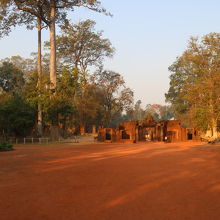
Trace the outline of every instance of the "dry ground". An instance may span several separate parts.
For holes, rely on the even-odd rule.
[[[14,152],[0,152],[0,220],[103,220],[107,219],[116,220],[177,220],[181,219],[190,220],[220,220],[220,146],[205,146],[192,142],[188,143],[166,144],[161,143],[135,144],[107,144],[77,145],[17,146]]]

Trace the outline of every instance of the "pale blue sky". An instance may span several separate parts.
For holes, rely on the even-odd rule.
[[[135,100],[141,99],[144,107],[148,103],[154,103],[165,104],[164,93],[169,89],[169,77],[168,66],[174,62],[176,57],[182,53],[186,47],[188,39],[192,36],[201,36],[208,33],[220,31],[220,2],[216,0],[165,0],[154,0],[156,1],[140,0],[135,1],[129,0],[103,0],[103,5],[114,15],[113,18],[91,12],[85,9],[80,9],[70,15],[73,23],[87,18],[94,19],[97,23],[97,30],[104,30],[104,36],[109,38],[116,49],[116,53],[113,59],[106,61],[106,68],[116,71],[123,75],[128,86],[134,90],[135,94]],[[37,39],[36,30],[28,31],[24,28],[16,28],[10,35],[10,36],[0,40],[0,58],[17,55],[28,57],[31,51],[36,51],[37,45]],[[47,31],[44,31],[43,37],[47,40],[49,35]]]

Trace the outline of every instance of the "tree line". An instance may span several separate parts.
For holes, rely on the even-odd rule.
[[[105,70],[101,67],[94,72],[85,74],[74,68],[69,65],[65,66],[60,63],[57,79],[56,95],[51,95],[49,75],[48,72],[48,62],[47,55],[43,56],[44,61],[42,79],[42,86],[40,91],[38,87],[37,61],[34,53],[31,57],[26,59],[19,56],[14,56],[0,60],[0,130],[1,134],[17,136],[36,135],[40,135],[37,128],[38,110],[39,102],[41,105],[43,120],[43,134],[48,136],[50,127],[59,125],[61,128],[61,136],[66,137],[73,134],[71,128],[79,128],[81,126],[91,129],[92,125],[108,127],[114,127],[122,121],[143,120],[149,113],[158,121],[171,119],[173,116],[169,107],[156,104],[148,104],[146,108],[142,108],[140,100],[133,104],[133,92],[130,88],[126,87],[124,79],[120,74],[113,71]]]
[[[50,44],[49,66],[50,86],[50,90],[55,92],[57,81],[57,63],[56,24],[63,26],[68,25],[69,21],[67,18],[67,11],[73,11],[77,7],[84,7],[99,13],[103,13],[106,15],[110,15],[110,13],[107,13],[106,9],[101,6],[101,2],[97,0],[34,0],[29,0],[25,1],[21,0],[0,0],[0,10],[1,14],[0,19],[0,37],[4,36],[9,34],[12,28],[18,25],[25,25],[29,29],[34,29],[36,26],[38,33],[38,50],[37,61],[38,83],[38,88],[41,89],[42,67],[42,51],[41,32],[43,28],[49,28],[50,38],[49,44]],[[40,101],[38,104],[38,132],[42,134],[42,109]]]
[[[25,1],[21,0],[0,0],[0,38],[9,34],[13,28],[19,25],[24,25],[29,29],[37,28],[38,42],[38,49],[37,53],[32,53],[30,58],[23,58],[19,56],[15,56],[0,60],[0,130],[2,134],[25,136],[34,132],[38,136],[47,135],[49,128],[56,126],[62,128],[63,136],[67,135],[80,126],[89,127],[93,124],[108,127],[114,127],[116,123],[125,120],[140,120],[148,113],[144,109],[141,117],[137,116],[141,110],[140,104],[137,110],[137,103],[133,106],[133,91],[127,87],[123,78],[120,74],[110,70],[106,70],[103,65],[104,59],[113,57],[115,50],[110,41],[103,37],[103,32],[95,30],[95,21],[87,20],[74,24],[67,18],[67,12],[73,12],[76,7],[84,7],[90,10],[110,16],[112,15],[102,6],[100,1],[94,0],[29,0]],[[150,112],[155,116],[156,121],[171,117],[168,113],[163,115],[161,112],[166,111],[166,107],[151,106]],[[42,55],[42,47],[41,32],[43,28],[49,29],[50,39],[48,42],[44,42],[44,46],[46,53]],[[61,30],[60,35],[56,35],[56,27],[58,24]]]
[[[116,117],[120,117],[122,113],[133,103],[133,92],[130,88],[126,87],[124,79],[120,74],[110,70],[105,70],[103,66],[103,62],[106,57],[112,57],[115,50],[109,40],[103,37],[103,33],[95,30],[95,21],[87,20],[76,24],[70,24],[62,28],[61,34],[57,38],[57,68],[56,87],[51,90],[51,82],[49,74],[49,58],[47,53],[42,56],[42,65],[41,83],[39,83],[39,78],[37,66],[37,57],[36,53],[32,53],[32,57],[25,59],[19,56],[14,56],[10,58],[5,58],[0,61],[0,103],[0,122],[2,131],[9,133],[14,133],[20,135],[25,135],[37,122],[40,104],[44,126],[49,125],[61,125],[65,132],[67,128],[81,126],[88,126],[92,124],[98,125],[111,126]],[[49,42],[45,42],[45,48],[48,49]]]

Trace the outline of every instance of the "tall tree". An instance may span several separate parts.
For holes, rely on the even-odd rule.
[[[21,11],[17,10],[17,7],[15,7],[15,2],[12,0],[0,0],[0,38],[6,35],[9,35],[12,29],[18,25],[26,25],[28,29],[33,29],[36,25],[34,17],[29,13],[25,11]]]
[[[73,25],[62,26],[62,34],[57,37],[57,43],[58,55],[62,62],[71,66],[75,68],[79,68],[81,72],[86,72],[88,67],[95,66],[101,66],[104,58],[113,56],[114,50],[109,39],[103,38],[103,31],[95,31],[95,26],[96,22],[91,20],[86,20]]]
[[[100,90],[101,102],[103,107],[104,115],[104,123],[106,127],[110,127],[112,120],[115,118],[113,117],[119,113],[117,112],[121,112],[124,110],[128,109],[133,102],[133,92],[130,88],[126,88],[125,86],[125,82],[123,78],[120,74],[113,71],[107,71],[99,70],[94,76],[94,81],[97,86]]]
[[[73,25],[69,24],[62,27],[62,34],[57,37],[57,48],[60,66],[62,67],[65,65],[67,65],[73,69],[75,69],[75,73],[79,73],[75,76],[80,80],[81,79],[85,83],[88,77],[88,68],[93,66],[94,67],[99,67],[103,65],[104,58],[108,57],[112,57],[114,53],[114,48],[113,48],[109,39],[103,38],[103,34],[102,31],[96,31],[94,27],[96,23],[91,20],[86,20]],[[45,43],[46,48],[50,47],[50,42]]]
[[[220,33],[211,33],[206,35],[200,40],[197,38],[191,38],[187,49],[174,63],[169,69],[172,73],[170,77],[170,87],[166,97],[167,101],[169,101],[174,109],[177,117],[188,118],[190,123],[201,129],[206,130],[210,129],[215,138],[217,135],[217,122],[220,118],[220,61]]]
[[[36,1],[32,0],[22,1],[24,0],[8,0],[14,8],[31,14],[31,15],[41,19],[49,28],[50,32],[50,72],[51,88],[56,88],[56,23],[67,22],[66,16],[66,12],[72,10],[76,7],[85,7],[97,12],[103,13],[107,14],[105,9],[101,7],[100,1],[94,0],[68,0],[70,1],[62,0],[40,0]]]
[[[39,96],[41,91],[42,85],[42,41],[41,37],[42,25],[42,19],[43,18],[39,17],[37,19],[38,38],[38,60],[37,64],[38,80],[38,84]],[[43,119],[42,114],[42,106],[40,102],[38,102],[38,120],[37,118],[38,132],[41,137],[43,133],[43,128],[42,123]],[[39,11],[42,11],[42,8],[39,4]]]
[[[3,15],[0,17],[4,24],[4,28],[2,28],[2,32],[7,35],[11,27],[17,24],[25,23],[29,25],[33,23],[33,17],[37,18],[40,23],[42,21],[49,27],[50,33],[50,77],[53,89],[56,87],[56,30],[55,26],[57,22],[67,22],[66,15],[66,11],[72,10],[76,7],[85,7],[97,12],[103,13],[107,14],[105,9],[101,7],[100,1],[94,0],[68,0],[70,1],[62,0],[29,0],[25,1],[21,0],[1,0],[0,3],[1,3],[0,8]],[[18,13],[18,9],[23,12],[24,16]]]
[[[145,116],[150,114],[150,115],[154,117],[155,120],[160,121],[165,120],[169,120],[174,117],[173,116],[172,111],[170,106],[157,104],[147,104],[145,111]]]
[[[40,0],[34,1],[23,1],[19,0],[11,1],[7,0],[0,3],[2,3],[0,8],[5,12],[4,15],[0,21],[1,26],[2,34],[7,35],[11,29],[11,27],[18,25],[26,24],[27,28],[31,29],[35,26],[37,27],[38,33],[38,57],[37,61],[38,79],[38,89],[40,93],[41,85],[42,70],[41,57],[41,40],[42,20],[42,16],[45,12],[45,7],[44,2]],[[41,136],[42,134],[42,112],[41,105],[42,104],[38,103],[38,132]],[[44,21],[46,21],[45,18]]]
[[[101,6],[101,2],[97,0],[67,0],[69,1],[63,0],[51,0],[49,1],[45,1],[48,3],[49,9],[49,19],[50,39],[50,52],[51,50],[50,57],[50,75],[51,81],[53,84],[55,88],[56,86],[56,30],[55,25],[57,21],[57,14],[61,14],[61,17],[65,17],[66,13],[66,11],[74,10],[75,7],[84,7],[97,12],[107,14],[105,9]]]
[[[141,107],[141,100],[139,100],[135,103],[133,111],[133,120],[143,120],[145,116],[145,112]]]

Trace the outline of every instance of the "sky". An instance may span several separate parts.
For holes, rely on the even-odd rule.
[[[116,50],[114,57],[105,61],[105,68],[119,73],[124,77],[127,86],[134,90],[135,101],[141,100],[143,108],[147,104],[165,104],[165,94],[169,88],[169,74],[168,67],[175,61],[176,57],[181,55],[186,48],[188,41],[191,36],[196,36],[200,37],[211,32],[220,32],[220,1],[214,0],[156,0],[152,1],[146,0],[101,0],[104,7],[113,14],[113,17],[109,17],[102,14],[98,14],[87,9],[78,9],[68,14],[73,23],[87,19],[92,19],[96,21],[96,30],[104,30],[104,37],[109,38]],[[0,40],[0,59],[3,58],[18,55],[28,58],[31,52],[37,51],[37,34],[36,29],[30,31],[25,29],[25,27],[18,27],[11,32],[9,36]],[[49,37],[48,31],[43,31],[43,39],[48,41]]]

